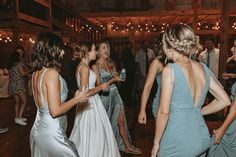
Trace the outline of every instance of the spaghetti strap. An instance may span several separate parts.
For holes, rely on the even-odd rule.
[[[80,64],[82,65],[79,65],[76,75],[77,81],[77,85],[79,89],[80,85],[80,77],[79,72],[82,66],[86,66],[89,70],[90,71],[91,70],[90,67],[85,64]],[[87,87],[85,87],[87,90],[88,86],[90,85],[87,85]]]
[[[32,85],[32,89],[33,97],[37,108],[38,110],[38,103],[37,105],[35,99],[34,86],[34,75],[35,73],[33,71],[31,83]]]
[[[42,103],[43,105],[44,103],[44,101],[42,91],[42,82],[44,75],[45,74],[47,70],[48,70],[50,69],[45,69],[42,74],[40,80],[40,87],[39,85],[40,91],[40,95]]]

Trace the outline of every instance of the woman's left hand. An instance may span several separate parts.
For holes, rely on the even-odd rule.
[[[159,143],[155,143],[155,141],[151,152],[151,157],[156,157],[159,150]]]
[[[116,83],[117,82],[123,81],[119,76],[115,76],[114,78]]]

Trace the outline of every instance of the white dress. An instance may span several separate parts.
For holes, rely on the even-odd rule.
[[[109,119],[102,103],[98,94],[96,94],[90,98],[86,104],[82,104],[78,105],[76,111],[76,115],[74,125],[69,139],[74,142],[79,153],[80,157],[120,157],[119,149],[118,148]],[[91,89],[95,87],[96,78],[96,74],[90,69],[89,79],[89,83],[88,88]],[[81,76],[77,75],[77,83],[79,88],[80,77]]]

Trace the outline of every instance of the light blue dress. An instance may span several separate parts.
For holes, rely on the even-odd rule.
[[[156,118],[157,111],[159,106],[160,97],[161,91],[161,85],[162,73],[160,73],[156,76],[156,80],[158,87],[155,97],[153,100],[152,110],[154,118],[155,117]]]
[[[170,112],[169,119],[160,144],[160,149],[158,157],[191,157],[204,156],[205,151],[207,150],[210,144],[210,137],[208,129],[201,113],[201,108],[204,103],[205,98],[209,88],[210,78],[210,72],[208,68],[204,65],[203,65],[206,76],[206,81],[205,86],[202,92],[201,98],[198,104],[195,105],[192,98],[191,92],[184,74],[181,68],[176,64],[170,64],[172,70],[174,75],[174,82],[173,93],[171,102],[170,107]]]
[[[43,77],[45,73],[48,69],[46,69],[43,73],[41,78],[40,81],[40,97],[43,104],[43,106],[39,108],[37,107],[37,113],[35,121],[30,134],[30,139],[31,157],[79,157],[78,153],[75,146],[73,142],[68,139],[66,135],[67,119],[67,118],[66,114],[55,118],[52,117],[49,111],[48,104],[49,103],[45,102],[42,94],[42,83]],[[67,98],[68,88],[67,90],[67,85],[64,79],[60,76],[59,75],[59,79],[61,84],[61,102],[64,102]],[[33,95],[34,97],[34,92]]]
[[[125,121],[125,127],[127,132],[128,132],[128,128],[127,125],[124,111],[123,102],[121,98],[117,88],[115,84],[111,84],[109,90],[106,95],[100,95],[100,97],[105,109],[110,120],[115,137],[120,151],[124,151],[125,150],[125,146],[123,141],[120,135],[118,123],[118,119],[119,113],[122,113],[124,117]],[[101,82],[108,82],[109,80],[113,78],[112,74],[101,68],[99,68],[99,73]],[[130,142],[130,136],[128,134]]]
[[[208,153],[208,157],[236,157],[236,118],[230,125],[226,131],[221,141],[218,145],[216,144],[214,144],[214,135],[212,138],[212,142],[211,140],[212,145]],[[233,100],[236,90],[236,82],[235,82],[232,87],[231,90],[231,95],[230,97],[233,102]]]

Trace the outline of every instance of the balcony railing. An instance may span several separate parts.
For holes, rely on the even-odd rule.
[[[67,8],[56,0],[4,0],[0,0],[0,19],[6,19],[10,20],[14,18],[28,22],[34,24],[39,25],[53,30],[54,26],[61,29],[61,30],[71,31],[79,35],[77,37],[81,37],[85,40],[88,40],[94,42],[98,41],[106,35],[106,32],[89,21],[83,17],[78,15],[72,11]]]
[[[77,15],[71,11],[68,10],[64,8],[61,4],[56,2],[56,0],[53,0],[52,3],[52,17],[53,21],[55,20],[60,23],[71,29],[75,32],[79,33],[80,35],[86,39],[91,40],[89,41],[95,42],[103,38],[106,33],[99,27],[95,25],[91,22],[84,18],[84,17]]]

